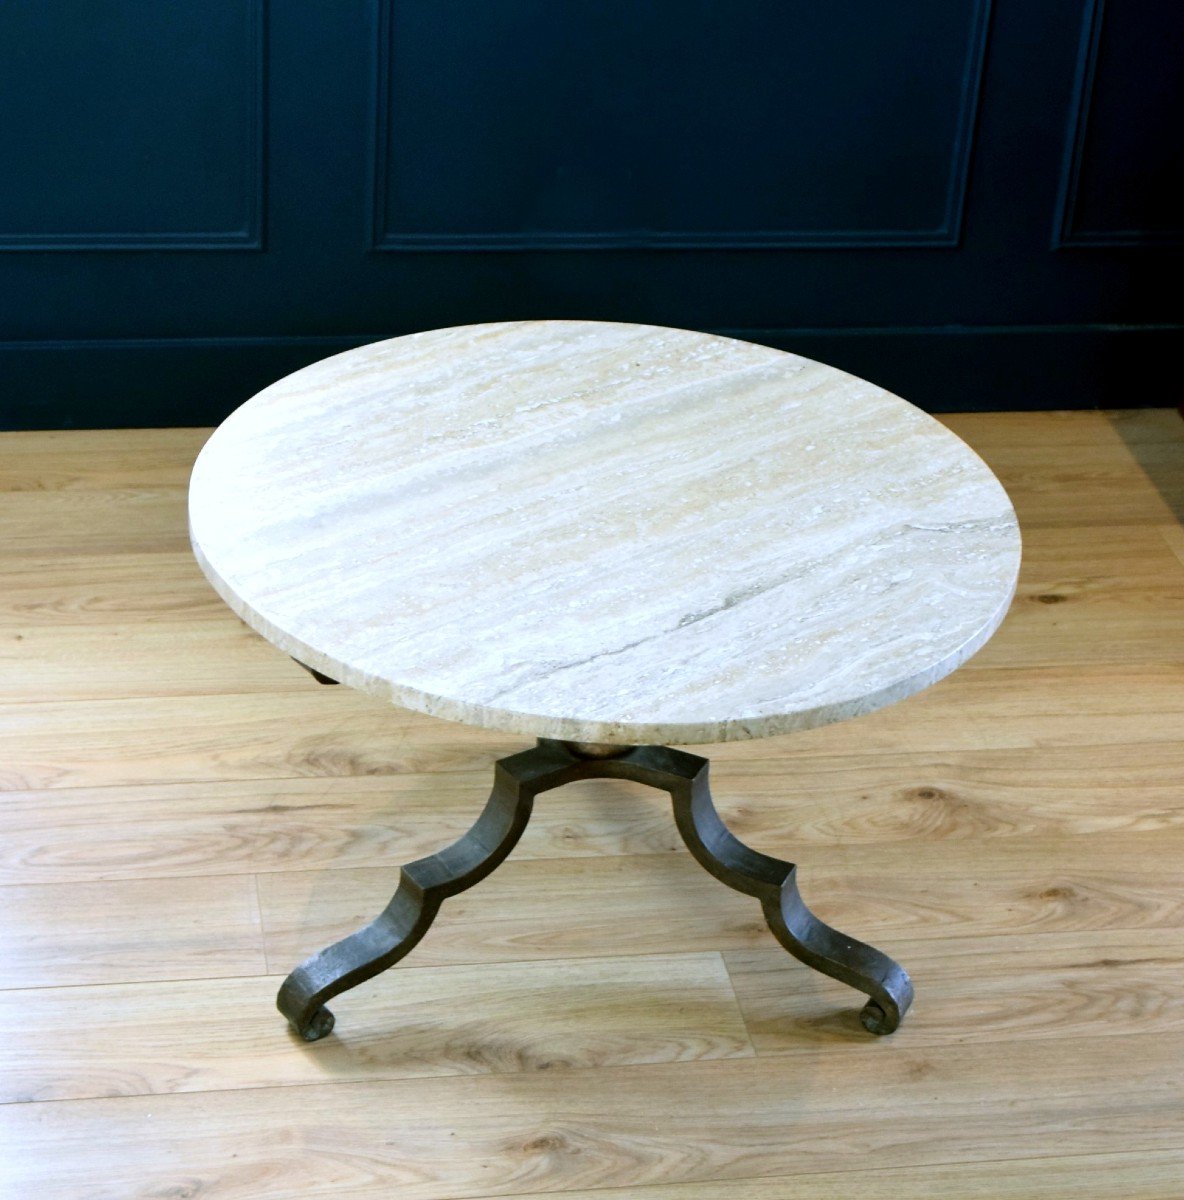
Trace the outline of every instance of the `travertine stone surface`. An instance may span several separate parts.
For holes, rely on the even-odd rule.
[[[589,742],[698,743],[771,735],[851,717],[907,696],[944,677],[984,644],[1003,618],[1013,592],[1021,548],[1014,511],[1001,485],[970,448],[921,411],[876,386],[810,360],[739,341],[666,328],[575,321],[502,323],[441,330],[385,341],[324,360],[281,380],[239,408],[213,435],[195,464],[190,491],[190,539],[206,575],[233,610],[285,652],[342,682],[416,710],[480,726]]]

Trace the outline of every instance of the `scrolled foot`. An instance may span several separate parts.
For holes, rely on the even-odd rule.
[[[326,1007],[321,1007],[314,1012],[309,1020],[302,1027],[292,1023],[293,1029],[307,1042],[317,1041],[326,1036],[334,1029],[335,1019],[332,1013]]]
[[[891,1019],[875,1001],[868,1001],[860,1012],[860,1021],[864,1028],[875,1035],[886,1035],[892,1033],[898,1028],[901,1018],[898,1011]]]
[[[537,786],[524,782],[514,770],[527,755],[499,762],[491,796],[472,830],[439,853],[403,866],[397,890],[384,911],[366,926],[307,959],[286,978],[277,995],[277,1006],[304,1041],[323,1039],[334,1027],[334,1016],[324,1005],[335,996],[384,971],[409,953],[425,934],[446,898],[461,892],[489,874],[510,852],[527,824]]]
[[[913,987],[904,969],[879,950],[835,930],[817,918],[804,903],[796,884],[796,865],[762,854],[741,843],[725,826],[713,804],[707,784],[707,761],[702,759],[702,769],[681,788],[671,788],[678,828],[691,853],[708,871],[730,887],[760,899],[769,928],[784,948],[805,964],[870,996],[860,1015],[862,1026],[874,1035],[886,1035],[896,1031],[913,1000]]]

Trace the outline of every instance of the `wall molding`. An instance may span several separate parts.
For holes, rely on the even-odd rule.
[[[1076,213],[1099,55],[1105,19],[1106,0],[1084,0],[1080,31],[1078,57],[1071,96],[1060,172],[1051,249],[1116,248],[1143,246],[1184,246],[1184,230],[1084,229],[1078,226]]]
[[[799,336],[810,337],[854,338],[891,336],[948,337],[1085,334],[1184,333],[1184,322],[1074,322],[1023,324],[895,324],[852,326],[670,326],[674,328],[693,328],[707,334],[769,344]],[[17,351],[49,354],[61,352],[220,349],[328,348],[328,353],[425,331],[420,326],[410,325],[405,328],[331,334],[285,334],[145,337],[137,338],[0,338],[0,353]],[[635,321],[661,328],[668,327],[639,315],[591,316],[567,312],[545,316],[535,314],[482,318],[467,325],[498,321],[573,320]]]
[[[251,82],[251,118],[248,175],[250,190],[247,197],[247,219],[243,229],[202,231],[120,232],[0,233],[0,252],[175,251],[260,251],[264,250],[266,194],[267,64],[267,0],[248,0],[248,18],[254,76]]]
[[[691,231],[569,231],[426,233],[400,231],[386,225],[386,180],[390,169],[389,128],[393,66],[391,56],[394,0],[379,0],[374,64],[374,108],[370,178],[369,249],[379,252],[404,251],[580,251],[587,250],[764,249],[955,248],[960,244],[973,149],[977,127],[993,0],[974,0],[960,94],[958,120],[950,158],[945,210],[942,224],[936,229],[827,230],[791,229]]]

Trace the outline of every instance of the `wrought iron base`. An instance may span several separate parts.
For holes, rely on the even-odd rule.
[[[759,900],[768,926],[784,948],[807,965],[870,996],[860,1015],[864,1027],[874,1034],[889,1034],[897,1028],[913,1000],[913,988],[905,971],[886,955],[827,926],[809,911],[796,888],[796,866],[748,848],[727,829],[714,806],[708,789],[708,759],[661,746],[609,747],[540,739],[536,747],[497,761],[492,795],[471,831],[442,851],[403,867],[396,892],[381,915],[361,929],[308,959],[288,976],[276,997],[279,1009],[306,1040],[316,1040],[331,1032],[335,1019],[325,1005],[333,997],[387,969],[411,951],[427,931],[444,900],[468,888],[492,872],[508,855],[525,829],[536,794],[579,780],[598,777],[629,779],[667,792],[672,797],[676,826],[691,853],[716,879]]]

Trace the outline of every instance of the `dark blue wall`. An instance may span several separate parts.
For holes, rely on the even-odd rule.
[[[0,426],[35,427],[213,423],[278,374],[361,341],[440,325],[539,316],[632,320],[728,332],[832,361],[936,410],[1177,403],[1184,257],[1184,3],[1165,0],[600,0],[7,0],[0,13]]]

